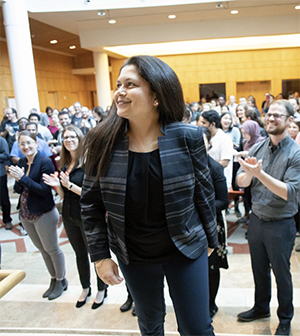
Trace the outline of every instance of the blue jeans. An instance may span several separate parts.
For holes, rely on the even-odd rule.
[[[160,336],[164,335],[164,320],[166,313],[163,288],[164,288],[164,275],[166,277],[177,320],[178,330],[181,335],[198,336],[214,335],[213,328],[211,324],[212,321],[209,315],[209,295],[208,272],[208,262],[207,251],[195,260],[191,260],[183,255],[174,261],[164,264],[132,264],[126,265],[119,261],[119,264],[135,303],[137,317],[142,336]]]

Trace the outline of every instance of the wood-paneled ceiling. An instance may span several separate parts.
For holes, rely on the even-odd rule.
[[[87,50],[80,47],[80,40],[78,35],[68,32],[50,25],[34,19],[29,17],[29,22],[31,35],[32,45],[35,47],[44,48],[56,52],[75,57],[82,54],[91,52]],[[1,25],[0,32],[0,36],[2,39],[6,39],[4,21],[2,10],[1,7],[0,14]],[[55,44],[51,44],[50,41],[55,39],[59,42]],[[71,49],[68,47],[75,45],[76,47],[75,49]]]

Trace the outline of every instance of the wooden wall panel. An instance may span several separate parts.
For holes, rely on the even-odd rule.
[[[177,74],[182,84],[185,98],[191,102],[199,100],[199,83],[210,83],[225,82],[227,95],[237,95],[236,82],[271,81],[271,93],[277,95],[281,90],[281,79],[295,79],[300,78],[300,48],[283,48],[281,49],[274,49],[207,53],[184,55],[161,56],[160,58],[172,67]],[[86,76],[76,76],[72,74],[72,68],[90,67],[92,63],[92,54],[82,55],[77,59],[40,50],[34,49],[34,56],[41,111],[44,111],[46,106],[50,105],[47,92],[57,92],[59,104],[58,108],[69,106],[78,100],[87,107],[92,108],[92,92],[97,90],[94,75]],[[7,48],[5,42],[0,42],[0,109],[5,108],[5,99],[6,95],[13,96],[13,89]],[[126,59],[116,59],[109,57],[110,64],[112,69],[111,76],[111,88],[115,91],[119,70]],[[258,101],[264,97],[256,97]]]
[[[82,103],[92,109],[92,101],[90,92],[96,90],[95,81],[91,77],[95,76],[77,76],[72,74],[72,70],[74,67],[74,58],[36,49],[33,49],[38,91],[41,111],[44,111],[47,106],[55,107],[60,109],[66,106],[68,107],[81,98],[84,99]],[[2,110],[5,106],[5,98],[10,91],[10,96],[14,96],[10,67],[6,43],[4,42],[0,42],[0,107]],[[49,92],[57,92],[58,106],[53,106],[53,101]],[[74,92],[77,92],[75,101],[74,98]],[[83,55],[79,63],[85,59]],[[90,58],[85,57],[90,63]]]

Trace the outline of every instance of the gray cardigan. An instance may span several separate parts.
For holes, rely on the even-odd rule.
[[[215,211],[215,198],[208,165],[208,159],[202,134],[202,130],[198,127],[176,122],[160,128],[164,136],[158,138],[159,150],[162,168],[165,212],[167,224],[171,238],[178,250],[191,259],[197,259],[208,246],[212,248],[217,247],[217,229]],[[129,260],[125,242],[125,205],[129,141],[127,136],[123,140],[114,152],[108,169],[104,176],[98,180],[93,176],[85,176],[82,188],[81,203],[81,211],[91,260],[95,261],[110,257],[110,248],[124,264],[128,264]],[[108,217],[106,222],[105,216],[107,210]]]

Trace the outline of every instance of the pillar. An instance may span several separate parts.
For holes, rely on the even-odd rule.
[[[111,96],[110,82],[109,73],[109,68],[108,57],[106,53],[94,52],[93,52],[95,72],[97,93],[98,101],[99,106],[100,106],[105,110],[107,106],[111,105],[112,101]]]
[[[39,109],[39,102],[36,79],[30,31],[26,5],[26,1],[22,0],[4,0],[2,5],[8,50],[15,97],[18,113],[18,117],[27,117],[31,108],[35,108]]]

